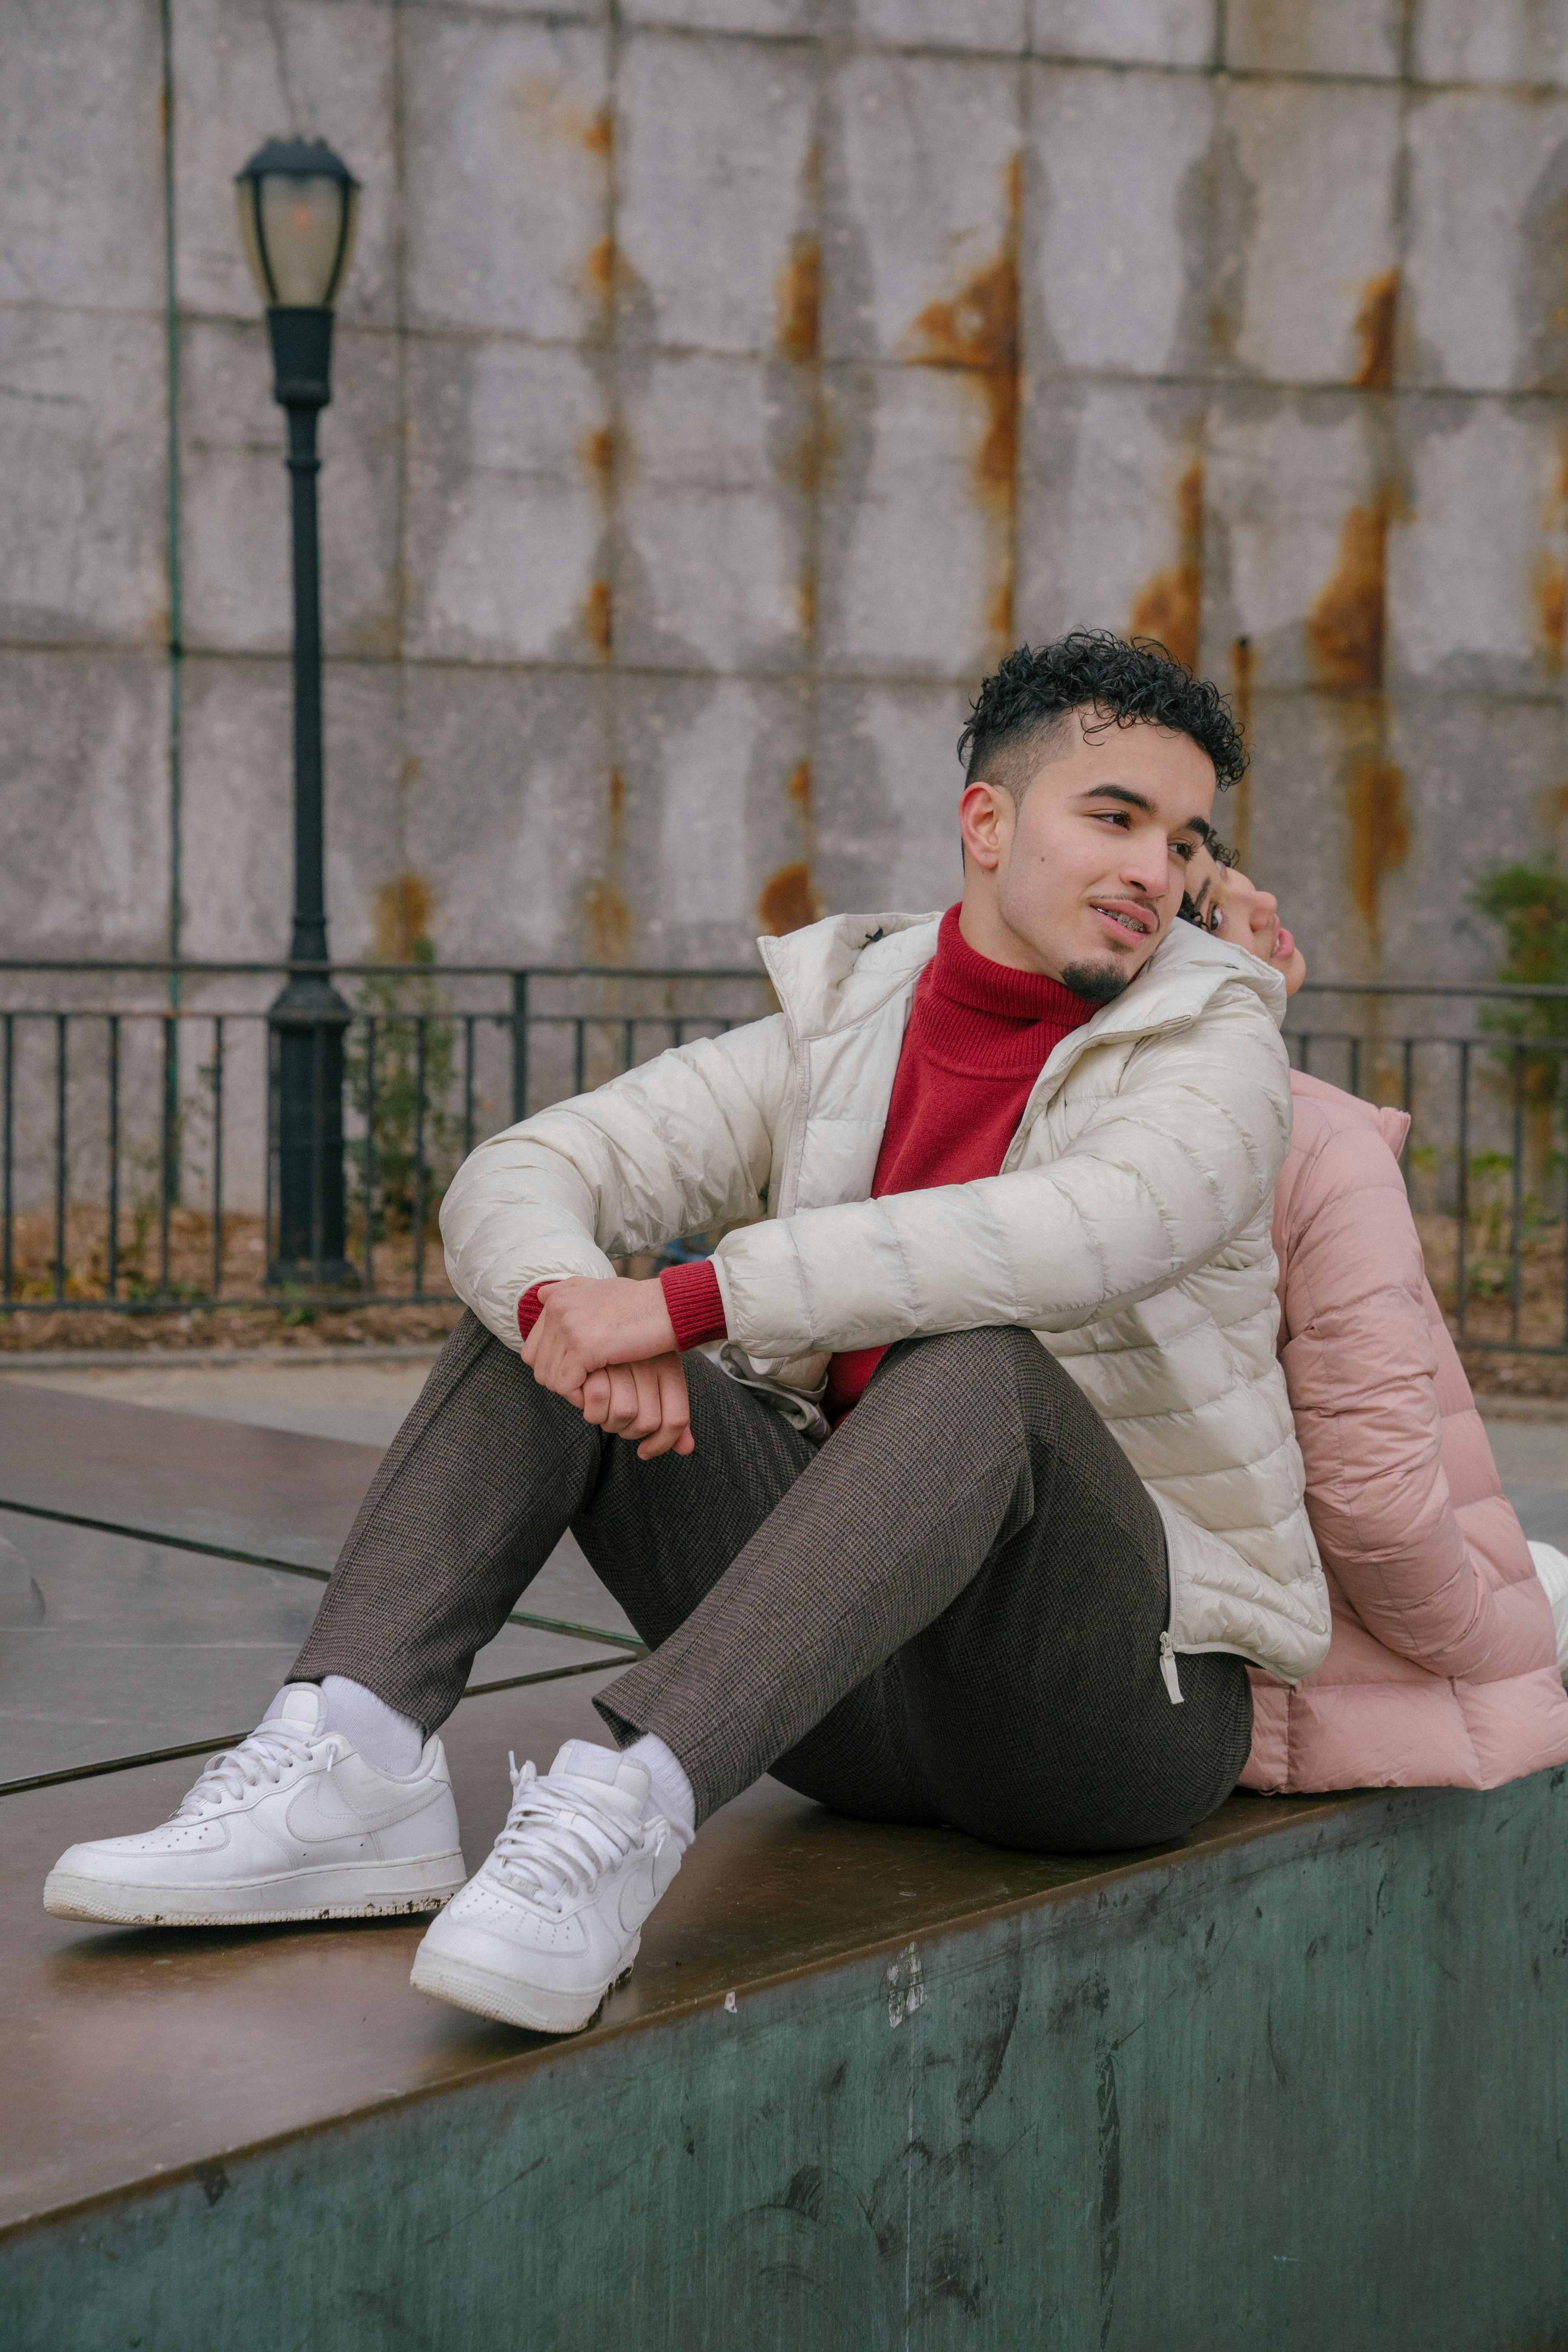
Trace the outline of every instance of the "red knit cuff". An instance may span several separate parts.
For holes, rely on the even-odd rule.
[[[526,1342],[542,1311],[543,1303],[542,1293],[544,1285],[536,1284],[521,1296],[518,1307],[518,1321],[521,1341]]]
[[[679,1349],[683,1351],[726,1338],[727,1324],[721,1289],[711,1260],[704,1259],[665,1269],[658,1276]]]

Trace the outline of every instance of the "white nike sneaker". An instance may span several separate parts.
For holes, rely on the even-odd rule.
[[[417,1989],[484,2016],[547,2032],[574,2032],[590,2023],[610,1987],[628,1975],[639,1948],[641,1926],[680,1867],[680,1844],[663,1817],[644,1818],[649,1776],[614,1751],[576,1738],[563,1745],[547,1777],[510,1764],[514,1800],[489,1858],[426,1932],[416,1957],[411,1980]]]
[[[147,1832],[74,1845],[64,1853],[45,1884],[44,1907],[56,1916],[139,1926],[215,1926],[304,1919],[369,1917],[436,1909],[461,1886],[465,1874],[454,1801],[442,1742],[432,1736],[414,1773],[400,1779],[366,1763],[342,1732],[325,1728],[323,1695],[314,1684],[286,1685],[261,1725],[235,1748],[214,1755],[171,1819]]]

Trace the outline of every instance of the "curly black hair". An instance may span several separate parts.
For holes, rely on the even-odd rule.
[[[1037,650],[1025,644],[1011,653],[984,683],[957,745],[969,782],[983,778],[1019,798],[1040,764],[1040,753],[1071,711],[1093,708],[1104,727],[1147,723],[1188,736],[1211,759],[1221,787],[1240,781],[1248,759],[1226,699],[1212,683],[1197,679],[1152,637],[1123,638],[1108,630],[1079,630]]]

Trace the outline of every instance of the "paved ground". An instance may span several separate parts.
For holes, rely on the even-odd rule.
[[[260,1356],[239,1357],[229,1364],[164,1362],[132,1368],[85,1369],[35,1373],[6,1368],[5,1376],[59,1391],[385,1448],[417,1396],[436,1352],[416,1360],[312,1363]]]
[[[78,1370],[0,1384],[0,1794],[38,1777],[100,1769],[112,1761],[226,1743],[252,1723],[286,1674],[319,1605],[324,1581],[382,1455],[424,1379],[424,1363],[281,1364],[251,1360],[214,1372],[199,1365]],[[521,1611],[475,1659],[470,1692],[624,1664],[630,1626],[568,1536],[528,1589]]]
[[[1551,1542],[1568,1552],[1568,1411],[1560,1417],[1524,1419],[1489,1415],[1486,1423],[1500,1476],[1528,1536]]]
[[[27,1372],[5,1370],[3,1375],[68,1392],[385,1447],[418,1393],[435,1351],[419,1360],[312,1362],[253,1355],[222,1365],[174,1363]],[[1568,1550],[1568,1409],[1559,1416],[1525,1419],[1489,1415],[1488,1430],[1504,1484],[1528,1533]]]

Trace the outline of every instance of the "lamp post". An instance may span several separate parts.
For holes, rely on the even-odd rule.
[[[329,979],[324,880],[321,661],[319,590],[317,419],[330,400],[332,305],[348,265],[354,233],[358,182],[323,142],[270,141],[236,177],[241,241],[268,311],[277,399],[288,415],[292,521],[293,616],[293,912],[289,980],[268,1011],[272,1066],[276,1072],[279,1188],[278,1248],[268,1272],[270,1284],[352,1285],[356,1277],[346,1258],[342,1118],[343,1043],[352,1010]]]

